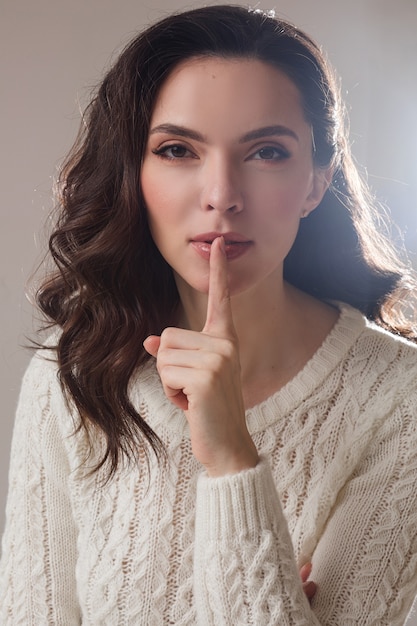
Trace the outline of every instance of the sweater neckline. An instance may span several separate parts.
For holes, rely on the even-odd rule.
[[[293,378],[263,401],[248,409],[246,415],[249,432],[253,434],[283,418],[319,387],[332,371],[344,358],[366,326],[366,319],[358,310],[344,303],[334,303],[340,311],[339,318],[321,345],[304,366]],[[152,359],[141,368],[131,389],[132,399],[140,414],[145,417],[149,425],[158,433],[161,427],[182,436],[189,436],[188,424],[183,411],[173,405],[164,394],[154,360]]]
[[[339,318],[320,346],[303,367],[291,380],[263,401],[252,407],[245,412],[249,431],[252,434],[263,429],[289,413],[300,405],[302,401],[310,396],[328,377],[341,361],[345,359],[349,351],[366,326],[366,319],[358,310],[344,303],[333,303],[340,311]]]

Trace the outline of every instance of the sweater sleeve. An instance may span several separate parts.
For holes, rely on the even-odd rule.
[[[258,626],[272,625],[381,626],[398,626],[404,623],[417,588],[417,445],[415,409],[412,397],[399,406],[383,424],[360,462],[339,493],[312,557],[313,567],[312,578],[319,586],[311,607],[304,595],[287,525],[268,464],[264,459],[255,469],[219,478],[200,477],[197,492],[195,546],[195,597],[199,626],[250,624]]]
[[[60,432],[58,414],[63,401],[57,402],[59,391],[55,365],[41,356],[35,355],[24,377],[20,395],[12,442],[8,497],[6,511],[6,526],[2,544],[2,557],[0,567],[0,623],[4,626],[15,626],[33,624],[72,626],[81,623],[76,597],[75,564],[76,529],[73,519],[67,484],[69,471],[68,456],[65,446],[65,436]]]
[[[319,623],[315,618],[304,593],[295,561],[291,539],[270,470],[268,463],[263,459],[256,468],[220,478],[209,478],[205,475],[200,476],[197,492],[195,541],[195,568],[194,591],[199,626],[217,626],[242,624],[259,626],[296,624],[312,626]]]
[[[314,611],[321,623],[351,626],[398,626],[404,624],[417,590],[417,398],[416,393],[410,390],[410,395],[394,410],[375,435],[364,457],[339,493],[331,516],[314,552],[312,579],[319,584],[314,604]]]

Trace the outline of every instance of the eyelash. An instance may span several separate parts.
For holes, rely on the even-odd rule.
[[[254,159],[257,160],[271,161],[275,162],[284,160],[289,159],[291,155],[286,149],[282,147],[272,146],[265,146],[260,148],[254,153],[252,154],[250,158],[254,158],[254,155],[262,153],[262,152],[271,151],[275,152],[275,156],[271,158],[261,159]]]
[[[180,156],[169,156],[167,151],[179,148],[185,152],[185,153],[189,152],[192,156],[193,154],[189,149],[184,146],[180,144],[169,144],[171,145],[166,145],[156,149],[152,150],[153,154],[154,154],[160,157],[171,161],[184,159],[186,155]],[[192,158],[196,158],[194,155]]]
[[[284,147],[270,146],[265,146],[260,148],[250,155],[247,159],[248,160],[252,159],[260,161],[267,161],[276,162],[285,160],[290,158],[291,154]],[[152,153],[162,158],[170,161],[181,160],[185,158],[190,158],[185,155],[189,153],[192,158],[197,158],[190,150],[181,144],[171,144],[169,145],[165,145],[159,148],[152,150]],[[253,158],[257,155],[270,150],[276,154],[271,158]],[[183,152],[182,156],[169,155],[168,152],[179,148]]]

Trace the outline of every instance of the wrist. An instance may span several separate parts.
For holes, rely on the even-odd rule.
[[[258,465],[260,459],[255,445],[253,443],[246,449],[234,454],[226,454],[223,459],[219,460],[214,464],[205,466],[206,472],[208,476],[214,478],[238,473],[245,470],[252,469]]]

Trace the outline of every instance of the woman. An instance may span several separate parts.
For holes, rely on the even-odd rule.
[[[342,121],[342,109],[330,72],[317,46],[301,31],[268,15],[238,7],[218,6],[190,11],[159,22],[134,39],[105,78],[87,112],[83,130],[64,167],[61,179],[60,218],[49,245],[58,270],[45,281],[38,294],[39,306],[57,328],[44,351],[34,357],[24,380],[14,435],[7,528],[4,539],[1,592],[1,623],[84,624],[403,624],[417,585],[417,504],[414,486],[417,473],[417,366],[414,328],[400,308],[415,282],[373,225],[371,203],[352,163]],[[305,588],[312,567],[313,586]]]

